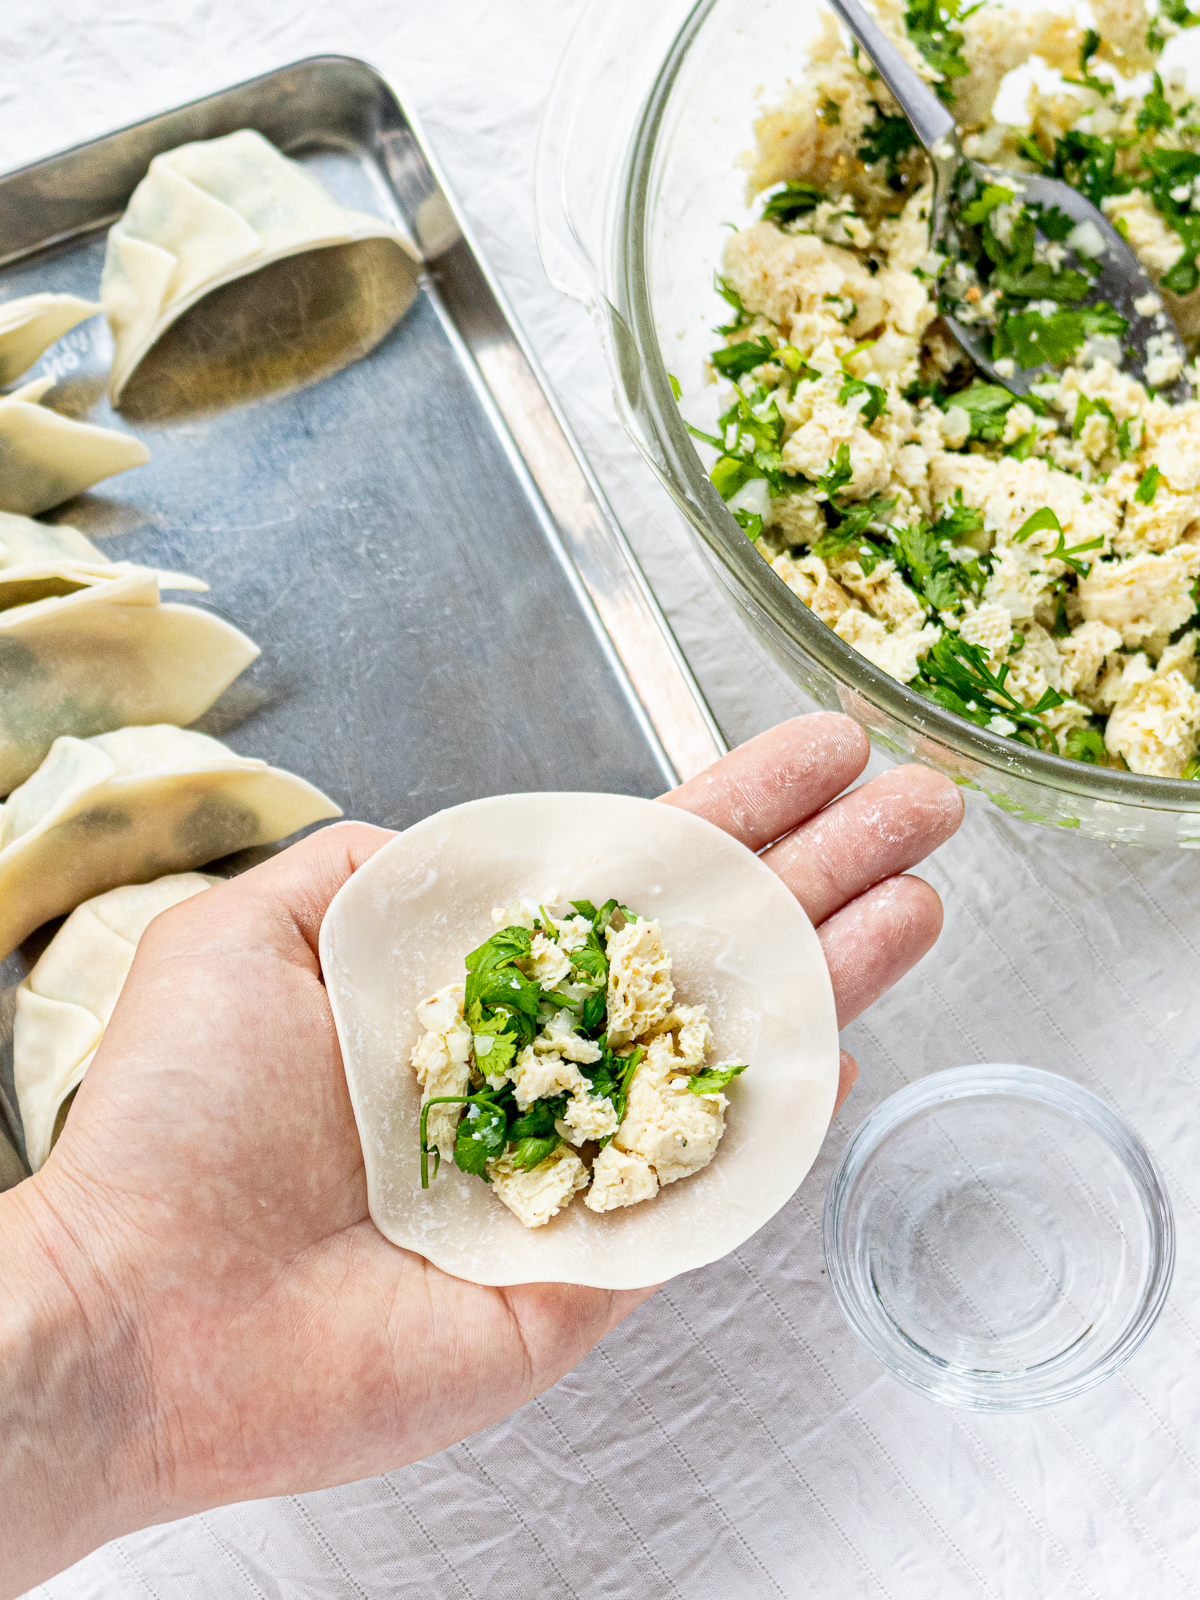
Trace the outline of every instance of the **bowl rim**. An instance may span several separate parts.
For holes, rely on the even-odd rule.
[[[910,1083],[875,1107],[858,1127],[838,1162],[827,1191],[822,1222],[822,1247],[829,1283],[845,1319],[862,1344],[899,1380],[918,1392],[953,1406],[986,1411],[1023,1411],[1060,1403],[1102,1383],[1128,1361],[1148,1336],[1164,1307],[1173,1279],[1176,1249],[1173,1208],[1156,1166],[1138,1135],[1105,1101],[1079,1083],[1043,1069],[1007,1063],[983,1063],[942,1070]],[[848,1207],[867,1163],[897,1130],[935,1108],[984,1097],[1031,1101],[1078,1120],[1107,1145],[1123,1168],[1142,1207],[1148,1243],[1145,1287],[1115,1336],[1083,1372],[1055,1382],[1056,1368],[1066,1363],[1074,1345],[1038,1366],[1012,1375],[966,1371],[948,1366],[903,1337],[901,1329],[889,1336],[878,1317],[867,1314],[860,1285],[849,1267],[844,1230]]]
[[[638,113],[617,182],[612,275],[617,302],[613,330],[623,395],[660,477],[712,557],[734,582],[735,597],[756,623],[768,623],[771,637],[791,655],[807,656],[848,691],[862,697],[920,740],[936,739],[956,754],[1003,777],[1014,777],[1093,803],[1200,814],[1200,788],[1195,780],[1156,777],[1100,767],[1036,749],[980,727],[919,694],[875,666],[825,624],[779,578],[746,537],[714,487],[692,442],[676,401],[658,339],[650,287],[650,208],[655,198],[660,136],[669,112],[674,89],[705,23],[721,0],[696,0],[679,28]]]

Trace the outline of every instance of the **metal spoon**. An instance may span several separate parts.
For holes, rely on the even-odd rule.
[[[1137,311],[1136,302],[1147,296],[1158,298],[1157,288],[1134,254],[1101,211],[1066,182],[988,165],[964,157],[952,113],[911,67],[858,0],[828,0],[831,7],[871,59],[931,160],[934,176],[934,196],[930,235],[931,248],[953,260],[959,257],[958,199],[962,192],[961,171],[965,164],[981,191],[988,184],[1011,189],[1023,204],[1057,208],[1075,223],[1091,223],[1098,232],[1104,251],[1095,258],[1103,264],[1086,295],[1075,304],[1081,308],[1103,300],[1127,320],[1127,331],[1121,337],[1123,368],[1144,383],[1149,338],[1167,338],[1182,358],[1186,356],[1175,325],[1165,309],[1147,316]],[[1055,375],[1050,367],[1017,368],[1010,374],[998,371],[991,357],[991,329],[962,322],[942,309],[943,321],[968,356],[993,381],[1022,396],[1035,384]],[[1191,398],[1191,385],[1182,377],[1155,391],[1176,403]]]

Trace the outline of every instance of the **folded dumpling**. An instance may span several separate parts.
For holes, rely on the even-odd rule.
[[[315,821],[341,815],[340,807],[305,780],[255,759],[242,757],[209,736],[165,725],[125,728],[83,740],[67,736],[57,739],[39,769],[0,806],[0,961],[36,927],[110,888],[188,870],[240,849],[276,841]]]
[[[103,306],[66,293],[38,293],[0,303],[0,386],[14,381],[24,372],[54,343],[73,327],[101,311]]]
[[[140,938],[156,915],[204,890],[219,880],[195,872],[166,876],[148,884],[123,886],[81,904],[68,918],[17,991],[13,1043],[15,1085],[30,1169],[37,1172],[48,1156],[65,1115],[66,1106],[90,1064],[128,974]]]
[[[146,569],[109,566],[110,577],[97,575],[75,591],[0,611],[0,796],[7,793],[34,773],[59,735],[86,737],[134,725],[169,723],[184,725],[199,717],[259,653],[258,647],[236,627],[198,607],[161,603],[157,575]],[[0,604],[5,587],[0,567]]]
[[[385,323],[374,331],[373,343],[382,337],[415,299],[419,257],[390,222],[344,207],[313,177],[256,132],[245,129],[217,139],[187,144],[155,157],[119,222],[110,230],[100,295],[116,343],[108,391],[115,406],[134,369],[166,329],[209,292],[283,259],[316,249],[383,240],[394,256],[400,295],[390,297]]]
[[[38,404],[54,380],[45,376],[0,399],[0,511],[31,515],[55,506],[108,477],[146,463],[151,457],[147,447],[131,435],[76,421]]]
[[[65,524],[43,524],[30,517],[0,512],[0,612],[55,595],[67,595],[91,584],[111,580],[131,572],[152,572],[160,588],[205,591],[210,587],[200,578],[164,570],[150,569],[126,562],[115,563],[77,529]]]

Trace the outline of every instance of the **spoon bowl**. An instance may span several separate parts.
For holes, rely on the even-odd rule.
[[[953,115],[858,0],[828,0],[831,7],[870,58],[931,159],[934,175],[934,198],[930,235],[931,249],[952,261],[962,259],[966,225],[961,208],[991,184],[1011,191],[1024,207],[1056,208],[1077,225],[1072,236],[1085,249],[1068,247],[1068,256],[1093,268],[1089,289],[1070,304],[1073,311],[1106,305],[1125,319],[1126,327],[1120,335],[1108,335],[1114,364],[1176,404],[1192,398],[1191,384],[1181,375],[1156,386],[1147,381],[1148,366],[1163,357],[1178,356],[1181,367],[1187,356],[1171,316],[1164,308],[1156,286],[1131,249],[1098,207],[1065,181],[988,165],[964,157]],[[1021,397],[1037,384],[1058,375],[1051,365],[1018,366],[993,360],[991,328],[985,323],[971,324],[950,312],[941,296],[943,322],[960,346],[990,381]]]

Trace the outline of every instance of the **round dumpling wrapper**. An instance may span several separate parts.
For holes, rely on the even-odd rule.
[[[320,953],[365,1160],[370,1214],[384,1236],[460,1278],[490,1286],[554,1280],[614,1289],[651,1285],[724,1256],[758,1230],[795,1192],[815,1158],[832,1115],[839,1073],[837,1025],[831,985],[819,940],[805,913],[778,877],[748,849],[713,825],[673,806],[614,794],[541,793],[485,798],[438,813],[402,833],[361,867],[335,896],[321,928]],[[725,1134],[709,1166],[669,1185],[650,1201],[596,1215],[578,1197],[546,1226],[528,1231],[481,1180],[445,1162],[427,1191],[420,1187],[418,1124],[421,1092],[408,1061],[420,1031],[416,1006],[441,986],[463,980],[465,955],[493,933],[492,908],[555,892],[562,900],[615,898],[660,923],[679,1002],[706,1005],[715,1038],[710,1062],[738,1057],[750,1066],[730,1087]]]

